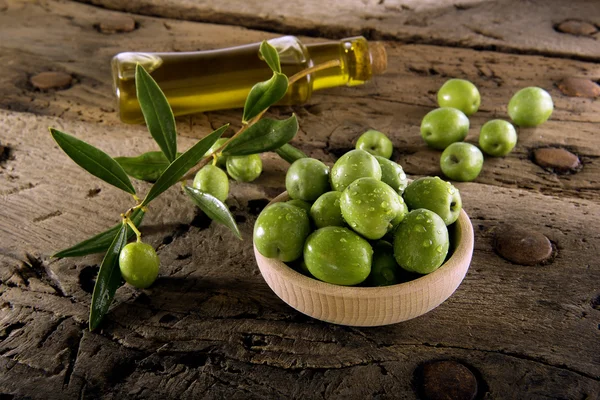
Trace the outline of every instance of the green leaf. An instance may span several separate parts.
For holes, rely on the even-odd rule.
[[[281,73],[280,59],[276,48],[266,41],[263,41],[260,46],[259,52],[262,58],[268,65],[272,70],[274,72]]]
[[[105,153],[93,146],[70,135],[59,131],[50,127],[50,132],[55,141],[68,156],[77,164],[93,175],[112,185],[134,195],[136,192],[132,184],[124,170],[115,160]]]
[[[247,155],[259,153],[276,149],[282,146],[291,140],[296,134],[298,130],[298,122],[296,116],[292,115],[289,119],[283,120],[262,119],[252,125],[238,137],[231,141],[223,151],[223,155]]]
[[[186,193],[199,208],[211,219],[226,226],[240,239],[243,239],[233,216],[225,204],[210,194],[192,187],[186,186],[184,189]]]
[[[147,194],[142,203],[143,207],[174,184],[180,179],[195,165],[203,158],[205,153],[214,143],[225,132],[229,125],[229,123],[219,128],[202,139],[180,156],[174,160],[160,176]]]
[[[156,181],[158,178],[169,165],[170,163],[162,151],[154,151],[142,154],[136,157],[116,157],[115,159],[121,166],[129,176],[141,180],[152,182]]]
[[[85,255],[105,252],[110,246],[115,236],[122,226],[121,222],[107,230],[66,249],[60,251],[54,254],[53,257],[60,258],[85,256]],[[131,215],[130,219],[138,228],[141,223],[145,214],[142,209],[136,209]],[[127,235],[128,239],[134,236],[134,232],[128,226]]]
[[[301,158],[308,158],[308,156],[300,150],[287,143],[274,151],[283,159],[291,164],[295,161]]]
[[[272,78],[266,81],[255,84],[248,95],[244,108],[243,117],[243,122],[247,123],[251,119],[281,99],[286,93],[288,86],[288,78],[283,74],[274,71]]]
[[[148,130],[167,158],[171,163],[177,156],[176,129],[174,116],[171,108],[164,94],[158,85],[147,71],[138,63],[136,67],[135,79],[137,96]]]
[[[118,260],[120,252],[127,242],[127,228],[125,224],[122,224],[104,257],[100,267],[96,282],[94,288],[90,310],[89,327],[90,331],[95,329],[100,323],[104,316],[108,311],[117,289],[121,284],[121,274],[118,265]]]

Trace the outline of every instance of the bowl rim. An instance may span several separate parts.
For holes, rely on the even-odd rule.
[[[350,296],[356,298],[373,298],[392,291],[412,292],[419,290],[424,286],[431,285],[435,282],[446,279],[447,276],[456,273],[457,268],[461,267],[466,258],[471,259],[474,245],[474,233],[471,221],[466,212],[462,209],[456,222],[457,226],[456,233],[456,246],[450,258],[436,270],[413,280],[393,285],[374,287],[346,286],[328,283],[301,274],[278,259],[264,257],[257,250],[253,240],[254,251],[256,258],[260,258],[263,263],[267,263],[272,270],[285,280],[293,281],[296,286],[309,290],[343,296]],[[287,201],[289,197],[286,190],[269,202],[265,208],[277,202]],[[470,261],[464,271],[466,275]],[[256,263],[260,264],[258,259]]]

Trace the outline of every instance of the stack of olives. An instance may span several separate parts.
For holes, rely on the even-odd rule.
[[[422,178],[409,183],[401,166],[389,159],[393,149],[391,141],[381,132],[369,130],[358,139],[356,149],[349,151],[337,160],[331,169],[319,160],[311,158],[300,158],[290,166],[286,175],[286,189],[291,200],[272,204],[262,211],[254,225],[254,242],[258,251],[265,257],[278,259],[308,275],[331,284],[380,286],[399,283],[416,274],[427,274],[439,268],[447,258],[449,247],[448,226],[457,220],[462,206],[459,190],[437,177]]]
[[[474,83],[461,79],[450,79],[438,90],[437,97],[440,108],[431,111],[423,118],[421,126],[421,136],[430,147],[443,151],[440,161],[441,170],[448,178],[458,181],[472,181],[478,176],[482,168],[484,159],[482,152],[474,145],[463,142],[469,131],[469,116],[478,111],[481,100],[480,94]],[[538,87],[528,87],[517,91],[508,104],[508,114],[515,124],[522,127],[533,127],[544,123],[550,116],[553,110],[553,102],[549,93]],[[482,151],[493,157],[504,156],[511,152],[517,142],[517,134],[513,125],[507,121],[499,119],[487,121],[481,128],[478,144]]]

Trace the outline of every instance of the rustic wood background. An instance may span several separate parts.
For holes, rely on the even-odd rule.
[[[442,382],[444,377],[424,377],[423,367],[444,359],[466,367],[478,385],[476,399],[597,399],[600,395],[600,103],[600,4],[596,1],[480,1],[354,0],[325,2],[237,1],[144,0],[36,1],[0,0],[0,360],[0,399],[163,398],[334,398],[436,398],[422,388],[426,379]],[[536,129],[520,129],[517,149],[505,158],[487,159],[478,181],[458,185],[477,234],[473,263],[463,283],[449,300],[425,316],[401,324],[371,329],[336,326],[311,319],[284,305],[262,280],[252,254],[252,226],[263,205],[283,190],[286,163],[271,155],[264,155],[265,173],[253,184],[233,184],[229,202],[246,240],[240,242],[224,227],[212,223],[174,188],[153,203],[144,224],[145,239],[157,248],[162,261],[160,277],[150,290],[119,289],[111,312],[98,332],[87,331],[88,309],[100,256],[55,260],[50,254],[111,226],[131,203],[117,190],[94,179],[66,158],[46,131],[50,125],[75,135],[114,155],[133,155],[156,148],[143,126],[124,125],[117,119],[111,89],[109,59],[119,51],[194,51],[254,42],[284,34],[298,34],[307,42],[358,34],[387,41],[389,71],[363,87],[334,89],[315,94],[309,105],[272,108],[272,117],[299,114],[300,131],[293,143],[310,155],[332,163],[366,128],[387,132],[396,146],[394,157],[411,177],[440,173],[438,152],[428,149],[419,137],[419,121],[435,104],[435,91],[451,76],[473,81],[482,93],[482,108],[472,119],[468,140],[475,143],[480,125],[492,118],[506,118],[506,104],[516,89],[534,85],[548,89],[556,104],[551,120]],[[555,248],[551,259],[533,267],[512,264],[494,251],[495,233],[510,225],[548,236]],[[180,148],[186,148],[222,123],[240,121],[240,109],[179,118]],[[579,158],[582,166],[563,175],[532,162],[535,149],[550,146],[566,149]],[[36,75],[49,70],[67,75],[66,87],[43,89],[34,87]],[[577,89],[563,78],[582,78]],[[137,183],[142,193],[149,186]]]

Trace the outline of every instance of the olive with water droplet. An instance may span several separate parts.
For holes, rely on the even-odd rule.
[[[289,205],[291,205],[299,208],[309,213],[311,208],[312,204],[306,201],[297,199],[293,199],[286,202]]]
[[[404,269],[408,271],[423,274],[431,273],[437,269],[443,264],[449,248],[449,238],[448,231],[444,222],[438,215],[431,211],[426,209],[418,209],[410,212],[398,226],[394,232],[394,255],[397,263]]]
[[[457,220],[462,208],[462,203],[459,191],[454,186],[438,177],[426,177],[415,180],[408,185],[403,194],[404,200],[410,210],[424,208],[433,211],[443,219],[446,225],[450,225]]]
[[[327,226],[314,232],[307,238],[304,250],[304,260],[308,269],[313,276],[322,281],[339,285],[356,285],[364,281],[370,273],[373,251],[370,244],[364,239],[349,229],[341,227]]]
[[[352,183],[342,194],[340,201],[340,206],[343,218],[353,227],[356,232],[369,239],[380,239],[392,228],[394,220],[403,216],[407,209],[403,205],[403,200],[390,186],[374,178],[360,178]]]
[[[329,167],[317,159],[309,158],[301,158],[292,163],[287,171],[285,183],[287,192],[292,199],[296,199],[313,202],[324,193],[330,190],[329,173]]]
[[[297,260],[302,255],[303,247],[306,238],[310,232],[310,222],[306,211],[298,207],[285,203],[275,203],[265,208],[260,214],[255,223],[253,235],[254,243],[258,251],[264,256],[270,258],[276,258],[285,262]]]
[[[385,183],[392,187],[398,194],[402,194],[408,184],[408,179],[401,166],[394,162],[385,158],[379,156],[375,156],[381,168],[382,173],[381,180]]]
[[[340,205],[341,192],[332,191],[323,194],[315,201],[310,210],[310,215],[314,223],[317,228],[322,228],[326,226],[345,226],[346,224],[342,216]]]
[[[331,169],[331,185],[334,190],[338,191],[342,191],[348,187],[351,183],[360,178],[367,177],[375,178],[380,181],[382,173],[381,168],[376,158],[367,152],[362,150],[352,150],[339,158]]]

